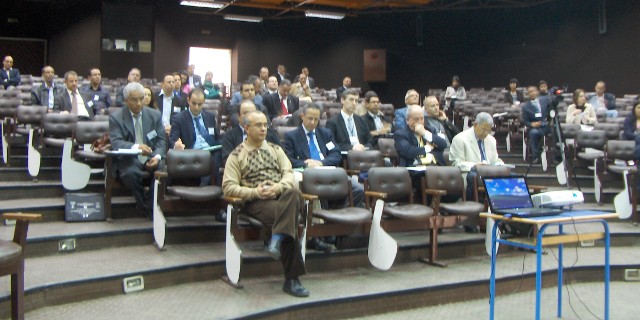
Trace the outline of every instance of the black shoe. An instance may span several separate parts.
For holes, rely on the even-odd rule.
[[[306,243],[308,249],[312,249],[317,251],[321,251],[325,253],[329,253],[333,250],[332,246],[323,241],[318,238],[314,237],[307,241],[307,245]]]
[[[265,248],[266,253],[273,259],[277,261],[281,260],[281,238],[272,238],[268,245]]]
[[[227,215],[226,210],[222,209],[215,215],[215,220],[219,222],[226,222],[227,218]]]
[[[464,229],[466,233],[478,233],[478,230],[477,226],[464,226]]]
[[[283,288],[283,291],[295,297],[308,297],[310,293],[307,289],[305,289],[298,278],[292,278],[294,279],[289,279],[285,280]]]

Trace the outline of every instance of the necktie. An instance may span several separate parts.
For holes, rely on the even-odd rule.
[[[74,91],[73,93],[72,91],[72,96],[71,103],[72,107],[71,112],[73,114],[78,114],[78,105],[77,96],[76,98],[77,93]]]
[[[284,102],[284,98],[282,99],[281,100],[281,111],[282,115],[289,115],[288,110]]]
[[[321,159],[319,151],[314,141],[314,132],[310,132],[307,134],[309,138],[309,147],[311,159],[320,161]]]
[[[486,161],[487,160],[485,154],[483,146],[483,141],[481,140],[477,140],[478,145],[481,155],[481,159],[482,161]]]
[[[135,114],[137,115],[133,115],[135,119],[135,143],[139,145],[145,144],[144,143],[143,136],[142,125],[140,117],[140,114]],[[141,154],[137,156],[139,160],[142,164],[146,163],[147,157]]]
[[[352,137],[356,136],[355,134],[355,130],[353,120],[354,119],[350,116],[348,119],[348,124],[349,136]]]
[[[195,118],[195,119],[197,126],[196,126],[199,133],[204,140],[210,145],[212,144],[211,142],[211,138],[204,126],[203,123],[202,117],[200,114],[199,116]]]

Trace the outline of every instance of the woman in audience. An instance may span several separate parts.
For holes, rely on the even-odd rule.
[[[509,103],[512,107],[516,107],[520,105],[520,103],[524,102],[524,96],[523,92],[519,91],[517,91],[517,87],[519,84],[518,80],[516,78],[512,78],[509,82],[509,90],[505,93],[504,97],[505,101]]]
[[[205,75],[205,80],[202,87],[203,91],[205,94],[205,99],[220,99],[220,89],[218,85],[214,85],[212,82],[213,73],[211,71],[207,71]]]
[[[142,103],[143,107],[148,107],[155,108],[154,97],[152,89],[148,86],[144,86],[143,89],[144,95]]]
[[[567,110],[566,123],[571,124],[581,124],[588,125],[592,126],[597,123],[597,118],[596,113],[592,105],[586,102],[585,91],[582,89],[576,89],[573,94],[573,99],[574,103],[569,106]]]
[[[452,107],[452,102],[454,105],[456,100],[466,100],[466,92],[463,86],[461,86],[459,78],[457,75],[454,75],[452,79],[452,85],[448,87],[445,92],[445,101],[446,99],[445,111]]]
[[[188,95],[191,90],[188,79],[188,73],[184,70],[180,72],[181,84],[182,84],[181,89],[182,92],[186,95]]]
[[[626,116],[624,123],[623,130],[623,140],[635,140],[635,138],[640,132],[640,101],[634,105],[633,112]]]

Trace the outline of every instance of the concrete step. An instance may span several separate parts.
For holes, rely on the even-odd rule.
[[[64,221],[65,203],[64,197],[56,197],[52,198],[34,198],[3,200],[0,201],[0,213],[11,212],[20,212],[37,213],[42,214],[42,222],[60,221]],[[140,217],[135,208],[136,202],[132,196],[118,196],[112,198],[112,212],[113,218]]]
[[[36,181],[26,181],[0,182],[0,200],[29,199],[44,198],[63,197],[65,193],[104,193],[104,180],[90,180],[88,184],[84,189],[72,191],[65,190],[62,186],[61,181],[51,180],[40,180]],[[115,195],[128,195],[125,189],[120,188],[114,191]]]
[[[26,167],[0,167],[0,182],[25,181],[31,181],[35,179],[30,176]],[[47,180],[51,181],[53,180],[60,181],[61,177],[60,166],[56,166],[54,167],[41,167],[39,171],[37,178],[39,180]]]

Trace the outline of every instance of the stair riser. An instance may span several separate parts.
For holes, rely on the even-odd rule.
[[[35,179],[30,176],[26,168],[22,169],[10,168],[13,170],[1,170],[4,168],[0,166],[0,181],[4,182],[19,181],[31,181]],[[46,168],[41,168],[37,177],[38,180],[49,181],[60,181],[61,178],[60,169]]]

